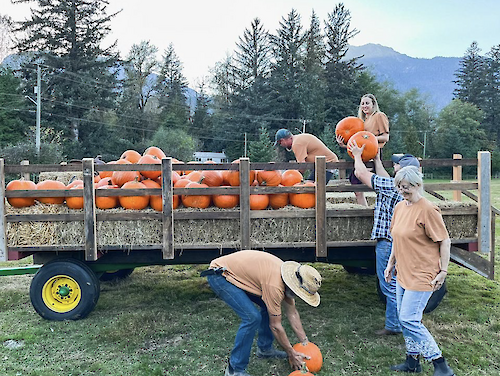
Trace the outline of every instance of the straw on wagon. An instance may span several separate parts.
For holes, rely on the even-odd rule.
[[[66,221],[64,222],[11,222],[7,224],[7,237],[9,246],[65,245],[84,245],[84,232],[83,221]],[[217,246],[221,244],[239,244],[240,225],[238,219],[183,219],[174,221],[174,242],[176,246],[201,244]],[[314,242],[316,234],[315,218],[259,218],[251,220],[251,240],[253,244],[267,243]],[[162,225],[160,220],[139,220],[135,221],[97,221],[97,245],[137,245],[160,244],[162,240]],[[327,241],[350,241],[370,239],[373,220],[371,216],[343,216],[327,218]],[[477,216],[472,214],[444,215],[445,222],[451,238],[467,238],[476,236],[477,228]],[[7,214],[46,214],[83,212],[70,209],[63,205],[47,205],[38,203],[28,208],[12,208],[7,204]],[[332,209],[343,211],[366,208],[356,204],[327,202],[327,210]],[[451,202],[442,202],[437,205],[444,209],[474,206],[475,204]],[[105,212],[124,213],[132,211],[121,208],[105,210]],[[202,211],[220,211],[225,209],[210,207]],[[290,206],[279,210],[302,210]],[[181,208],[176,211],[194,211],[198,209]],[[156,213],[151,209],[144,209],[145,212]],[[104,212],[97,208],[97,213]]]

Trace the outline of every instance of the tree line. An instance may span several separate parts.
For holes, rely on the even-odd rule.
[[[15,23],[4,16],[0,21],[15,38],[14,50],[21,66],[0,71],[0,155],[12,164],[27,158],[35,164],[102,155],[103,160],[115,160],[127,149],[143,150],[150,145],[159,146],[169,155],[184,161],[191,160],[194,151],[225,152],[230,160],[246,155],[255,162],[292,159],[290,154],[272,147],[275,130],[288,127],[294,134],[303,131],[317,135],[342,158],[349,158],[336,144],[334,135],[335,125],[346,116],[356,116],[362,94],[373,93],[377,98],[381,109],[390,119],[391,138],[385,149],[384,158],[393,153],[410,153],[423,158],[451,158],[455,152],[474,159],[478,150],[492,150],[494,171],[500,169],[500,159],[497,142],[500,131],[494,106],[498,102],[500,69],[500,44],[484,56],[474,41],[467,50],[456,73],[454,101],[438,112],[417,89],[399,93],[390,82],[378,82],[373,73],[360,62],[360,57],[346,59],[349,41],[360,32],[351,26],[351,13],[343,3],[336,4],[323,21],[313,10],[306,22],[294,8],[280,20],[278,29],[271,33],[257,17],[243,31],[232,54],[221,59],[198,87],[195,109],[187,104],[188,83],[183,74],[182,62],[172,44],[157,59],[158,48],[147,40],[133,45],[125,57],[121,57],[114,42],[104,47],[104,39],[110,32],[110,20],[118,14],[108,14],[105,0],[26,0],[37,5],[25,21]],[[36,155],[34,145],[34,105],[27,97],[33,98],[38,64],[42,72],[42,142],[40,155]]]

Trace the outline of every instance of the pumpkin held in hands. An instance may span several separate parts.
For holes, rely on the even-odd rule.
[[[315,373],[319,372],[322,366],[323,362],[323,358],[320,350],[317,345],[311,342],[307,342],[305,346],[301,343],[298,343],[293,346],[294,350],[310,357],[310,359],[305,359],[305,363],[309,371]]]
[[[339,121],[336,126],[335,132],[336,136],[341,136],[343,139],[345,144],[347,144],[350,138],[355,134],[360,131],[364,131],[364,122],[359,117],[349,116]]]
[[[364,144],[365,146],[361,156],[362,160],[366,162],[372,159],[377,155],[378,151],[378,142],[375,136],[370,132],[366,131],[362,131],[357,133],[350,138],[349,143],[355,142],[361,148]],[[348,154],[353,158],[354,158],[348,147]]]

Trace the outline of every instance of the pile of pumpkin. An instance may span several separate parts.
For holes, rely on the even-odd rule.
[[[161,188],[161,171],[142,171],[101,171],[94,179],[95,189],[134,189]],[[175,188],[203,188],[225,186],[240,186],[239,170],[227,170],[179,171],[173,170],[172,175],[172,183]],[[250,210],[262,210],[267,208],[280,209],[290,204],[302,208],[313,208],[315,204],[315,193],[279,193],[275,194],[250,194]],[[250,170],[250,183],[255,186],[292,186],[303,187],[314,186],[314,182],[308,181],[304,182],[302,174],[297,170],[287,170],[282,173],[278,170],[262,171]],[[149,206],[155,210],[162,211],[162,195],[126,196],[102,196],[96,195],[96,207],[102,209],[109,209],[121,206],[126,209],[141,210]],[[219,208],[235,208],[239,203],[239,195],[220,194],[216,195],[173,195],[173,209],[178,208],[181,204],[185,207],[203,209],[213,205]],[[83,180],[73,180],[67,185],[55,180],[48,180],[42,181],[37,184],[28,180],[13,180],[7,185],[6,190],[56,190],[83,189]],[[11,206],[18,208],[32,206],[36,201],[47,204],[65,204],[72,209],[83,209],[83,196],[78,196],[59,197],[9,197],[8,201]],[[164,153],[159,147],[149,147],[143,155],[133,150],[126,150],[117,161],[111,161],[106,164],[161,164],[161,159],[166,158]],[[183,163],[174,158],[172,163]],[[239,163],[238,159],[232,163]],[[200,163],[192,161],[187,163]]]

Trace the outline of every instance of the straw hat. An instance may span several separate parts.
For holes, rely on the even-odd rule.
[[[320,304],[320,296],[317,291],[320,288],[322,279],[318,271],[313,267],[306,265],[302,265],[294,261],[285,261],[281,267],[281,273],[284,283],[299,297],[311,306],[316,307]]]

